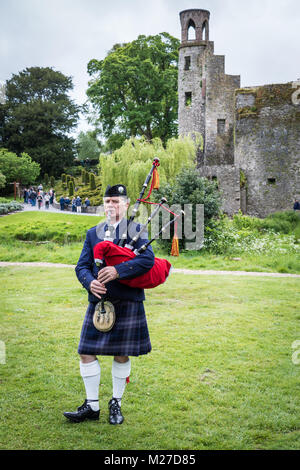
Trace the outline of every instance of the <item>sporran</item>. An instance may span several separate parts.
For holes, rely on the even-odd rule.
[[[96,304],[94,313],[93,318],[93,323],[96,329],[102,332],[107,332],[111,330],[114,326],[116,317],[114,305],[108,301],[101,301]]]

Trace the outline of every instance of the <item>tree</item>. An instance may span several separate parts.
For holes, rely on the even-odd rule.
[[[22,153],[20,157],[14,153],[2,148],[0,151],[0,172],[5,176],[7,184],[15,181],[24,184],[33,184],[40,173],[40,165],[37,163],[32,161],[31,157],[27,153]]]
[[[133,203],[138,197],[145,179],[151,168],[154,157],[160,158],[159,177],[161,185],[167,182],[171,184],[182,168],[195,168],[195,156],[199,143],[194,142],[189,136],[176,138],[169,139],[164,147],[160,138],[153,139],[151,144],[144,138],[139,139],[135,138],[129,139],[125,141],[121,148],[109,155],[104,154],[100,154],[99,173],[102,186],[104,189],[108,184],[113,185],[120,183],[126,185],[129,197]]]
[[[78,159],[83,163],[87,158],[91,161],[96,160],[98,163],[99,159],[100,149],[101,145],[97,140],[95,134],[89,131],[85,133],[81,131],[77,139]]]
[[[90,173],[89,179],[90,189],[92,190],[96,189],[95,176],[93,173]]]
[[[134,136],[143,136],[149,141],[156,137],[160,137],[164,144],[170,138],[177,135],[177,88],[179,40],[166,33],[162,33],[155,36],[139,36],[137,40],[127,44],[115,45],[104,60],[91,60],[88,65],[88,73],[93,77],[89,84],[87,94],[99,117],[104,136],[110,140],[112,144],[120,146],[125,139]]]
[[[69,91],[73,89],[72,79],[51,68],[32,67],[24,70],[18,74],[13,75],[11,79],[6,82],[6,99],[5,104],[0,105],[0,141],[2,145],[19,155],[23,152],[30,154],[32,159],[40,164],[42,173],[60,175],[64,167],[72,164],[75,150],[75,141],[69,135],[77,123],[79,111],[79,107],[75,105],[68,95]]]

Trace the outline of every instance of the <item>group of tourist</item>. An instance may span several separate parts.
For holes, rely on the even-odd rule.
[[[67,197],[61,196],[59,203],[60,203],[60,208],[62,211],[66,209],[71,203],[72,208],[72,212],[82,213],[82,207],[84,212],[89,205],[90,207],[90,201],[86,196],[83,206],[80,196],[74,197],[76,196],[72,197],[72,202],[69,197]]]
[[[24,203],[33,205],[33,207],[37,205],[39,210],[44,205],[46,209],[49,209],[49,206],[53,204],[54,200],[55,192],[52,188],[47,192],[44,193],[42,183],[37,188],[33,187],[28,188],[24,188],[23,193]],[[69,208],[67,207],[71,204],[72,208],[72,212],[76,212],[78,213],[85,212],[87,208],[91,205],[88,197],[86,197],[83,204],[79,196],[76,197],[74,196],[71,201],[69,197],[61,196],[60,201],[59,199],[60,208],[62,211]]]
[[[23,195],[24,203],[29,204],[31,204],[34,208],[34,206],[38,205],[38,209],[40,209],[44,202],[46,210],[47,209],[49,209],[50,204],[52,205],[54,200],[55,192],[52,188],[47,192],[43,192],[43,186],[40,184],[37,189],[33,187],[28,188],[24,188],[23,193]]]

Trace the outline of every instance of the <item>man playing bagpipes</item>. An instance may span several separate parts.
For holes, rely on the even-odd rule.
[[[99,272],[94,262],[93,247],[108,236],[117,244],[128,221],[123,218],[126,213],[129,203],[125,186],[119,185],[107,188],[104,197],[104,207],[106,215],[110,215],[109,226],[106,222],[88,230],[84,246],[75,270],[78,278],[82,285],[87,289],[89,304],[83,324],[78,350],[80,357],[80,372],[84,382],[86,393],[86,399],[83,405],[75,412],[65,412],[64,414],[68,419],[78,422],[88,419],[99,419],[99,403],[98,398],[101,368],[96,356],[101,355],[113,356],[112,371],[113,396],[109,403],[109,420],[111,424],[121,424],[123,420],[121,409],[121,400],[125,389],[126,381],[130,374],[131,364],[129,356],[137,356],[146,354],[151,351],[151,345],[143,303],[145,297],[143,289],[129,287],[118,282],[117,279],[130,278],[139,276],[150,270],[154,263],[154,255],[151,245],[140,255],[127,262],[114,266],[103,267]],[[93,324],[93,317],[96,305],[104,294],[114,306],[116,314],[115,324],[110,331],[104,332],[98,331]],[[140,239],[137,244],[137,249],[145,243],[145,239]]]
[[[145,236],[146,225],[142,226],[133,222],[140,201],[151,176],[153,185],[153,174],[159,161],[155,158],[151,171],[147,177],[140,195],[133,210],[133,216],[128,220],[124,218],[129,206],[126,187],[120,184],[107,187],[104,196],[104,207],[106,221],[88,230],[81,255],[75,269],[78,280],[88,292],[89,305],[87,309],[82,328],[78,350],[80,357],[80,372],[85,386],[86,400],[75,412],[64,412],[64,416],[74,422],[99,419],[99,389],[101,369],[97,358],[98,354],[113,356],[112,369],[112,383],[113,389],[112,398],[109,403],[109,423],[114,424],[121,424],[124,420],[121,410],[121,401],[131,370],[130,356],[145,355],[152,350],[143,302],[145,298],[144,290],[140,286],[151,288],[162,283],[167,278],[171,266],[168,261],[155,258],[150,243]],[[111,252],[111,257],[105,254],[109,248]],[[118,260],[117,264],[110,260]],[[104,259],[97,259],[102,255]]]

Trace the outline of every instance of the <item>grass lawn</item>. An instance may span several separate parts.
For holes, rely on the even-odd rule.
[[[0,261],[21,261],[25,262],[38,261],[71,264],[76,264],[80,255],[87,230],[102,220],[101,218],[81,215],[39,212],[22,212],[0,217]],[[300,254],[292,254],[267,252],[258,254],[242,253],[237,256],[214,255],[203,251],[181,253],[178,258],[171,257],[166,252],[159,250],[154,241],[153,247],[157,256],[167,258],[175,268],[184,268],[188,269],[249,271],[291,273],[300,273]]]
[[[122,407],[125,418],[123,425],[114,427],[108,424],[107,404],[111,396],[111,357],[101,357],[100,422],[69,423],[61,413],[66,410],[73,410],[82,403],[85,397],[83,383],[79,373],[79,360],[76,352],[83,317],[87,304],[86,293],[77,280],[73,269],[18,267],[0,268],[1,296],[0,340],[5,343],[6,359],[0,366],[1,416],[0,449],[130,449],[158,450],[175,449],[300,449],[300,366],[292,363],[292,342],[300,340],[299,279],[237,277],[225,276],[197,276],[173,274],[165,285],[146,292],[147,300],[145,304],[153,350],[149,355],[132,359],[132,374],[122,402]]]

